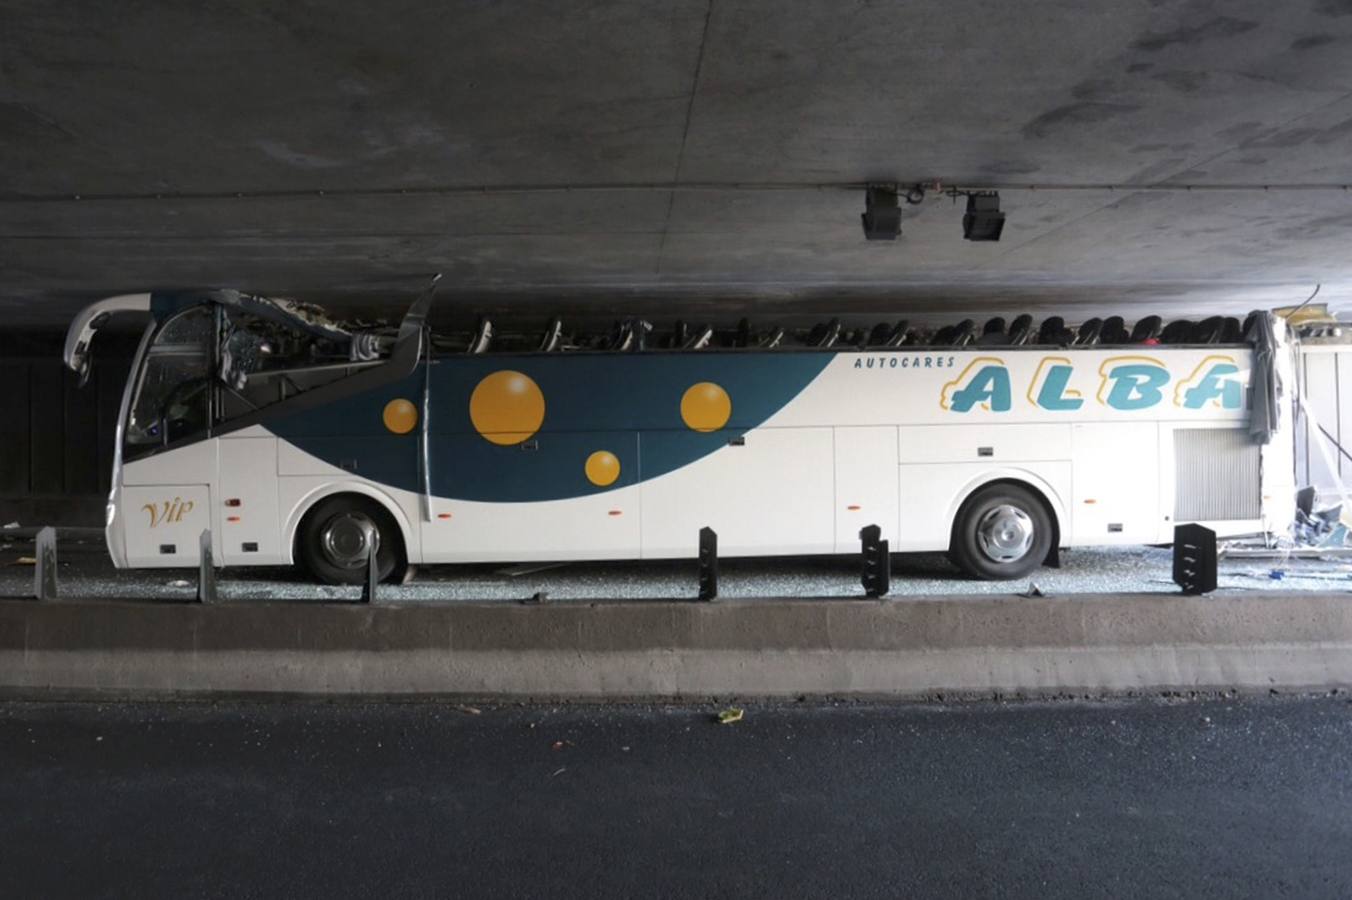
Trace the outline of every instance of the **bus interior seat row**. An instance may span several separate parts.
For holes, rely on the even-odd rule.
[[[496,333],[490,319],[480,317],[473,332],[457,343],[462,352],[480,354],[491,350],[550,352],[573,350],[632,352],[654,349],[694,351],[709,348],[812,348],[891,349],[901,347],[1001,347],[1038,345],[1065,347],[1115,346],[1166,344],[1200,345],[1241,343],[1250,340],[1256,319],[1214,316],[1197,321],[1181,319],[1165,323],[1159,315],[1147,315],[1129,326],[1122,316],[1091,317],[1077,326],[1067,325],[1062,316],[1048,316],[1038,323],[1026,312],[1009,320],[997,315],[980,324],[970,318],[936,328],[913,325],[906,319],[880,322],[872,326],[848,327],[836,317],[808,328],[794,329],[775,324],[764,330],[754,329],[748,319],[742,318],[734,329],[720,330],[707,323],[691,325],[680,319],[664,332],[655,333],[653,323],[636,316],[616,321],[608,332],[568,335],[562,317],[555,316],[537,337]],[[448,348],[458,342],[437,335],[437,347]]]

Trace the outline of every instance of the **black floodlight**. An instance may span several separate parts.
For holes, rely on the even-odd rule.
[[[901,212],[898,206],[898,196],[895,186],[881,185],[867,185],[866,190],[866,210],[861,217],[866,240],[895,240],[900,233]]]
[[[963,235],[966,240],[975,241],[999,241],[1004,226],[1005,214],[1000,211],[998,192],[980,192],[968,194],[966,212],[963,218]]]

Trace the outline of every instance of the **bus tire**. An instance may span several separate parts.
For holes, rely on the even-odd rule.
[[[380,580],[386,580],[404,565],[401,535],[397,525],[388,512],[376,501],[359,495],[344,494],[325,498],[307,513],[297,532],[297,555],[304,568],[319,582],[329,584],[360,584],[366,580],[366,549],[362,525],[369,524],[375,531],[377,543],[377,567]]]
[[[978,489],[963,504],[955,520],[949,553],[950,559],[972,577],[984,580],[1016,579],[1026,576],[1040,566],[1050,551],[1053,538],[1052,522],[1041,499],[1028,489],[1015,484],[997,483]]]

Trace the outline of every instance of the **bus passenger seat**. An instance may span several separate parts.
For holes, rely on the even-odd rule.
[[[1246,342],[1252,341],[1255,335],[1260,314],[1256,312],[1252,312],[1246,317],[1242,325],[1241,332],[1241,339]]]
[[[1190,343],[1194,325],[1190,320],[1180,320],[1172,321],[1163,327],[1160,336],[1161,342],[1167,344],[1181,344]]]
[[[558,349],[562,341],[562,318],[557,316],[548,323],[537,350],[539,352],[551,352]]]
[[[487,317],[481,317],[478,322],[475,333],[467,348],[467,354],[481,354],[486,352],[492,340],[493,330],[491,322]]]
[[[868,334],[867,341],[867,345],[871,347],[880,347],[887,346],[887,342],[892,332],[891,326],[884,322],[880,322],[875,325]]]
[[[1232,344],[1243,342],[1243,331],[1239,319],[1235,317],[1224,317],[1220,340],[1221,343]]]
[[[694,350],[698,350],[705,349],[710,343],[712,339],[714,330],[712,326],[705,324],[694,330],[681,349]]]
[[[1131,332],[1128,342],[1136,344],[1157,341],[1160,335],[1162,324],[1161,318],[1155,314],[1137,320]]]
[[[1193,342],[1201,344],[1213,344],[1219,341],[1223,327],[1223,319],[1219,315],[1206,318],[1196,326],[1193,337]]]
[[[810,334],[808,340],[808,345],[820,348],[828,348],[834,346],[840,336],[842,326],[840,320],[834,318],[827,323],[817,325]]]
[[[891,348],[902,346],[912,335],[908,320],[899,320],[892,328],[882,343],[883,346]]]
[[[743,348],[747,347],[751,344],[752,338],[750,322],[748,318],[742,317],[738,323],[735,341],[735,346],[739,348]]]
[[[976,337],[975,332],[975,324],[973,320],[969,319],[964,319],[955,326],[951,337],[948,343],[954,346],[966,346],[972,343]]]
[[[1050,316],[1043,320],[1039,329],[1037,343],[1045,345],[1059,345],[1064,346],[1073,343],[1074,333],[1065,326],[1064,319],[1059,316]]]
[[[1075,344],[1079,346],[1093,346],[1099,343],[1103,325],[1102,319],[1095,317],[1087,320],[1081,324],[1076,335]]]
[[[781,326],[774,325],[768,334],[760,339],[758,346],[765,349],[774,349],[780,346],[784,337],[785,331]]]
[[[989,319],[984,325],[982,334],[974,343],[985,346],[994,345],[1003,345],[1007,343],[1006,322],[1003,317],[996,316]]]
[[[1100,339],[1100,343],[1108,345],[1119,345],[1126,344],[1129,339],[1129,334],[1126,329],[1123,317],[1119,316],[1111,316],[1104,320]]]

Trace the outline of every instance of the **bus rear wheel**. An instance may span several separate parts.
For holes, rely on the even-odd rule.
[[[962,506],[955,521],[950,548],[950,558],[970,576],[985,580],[1015,579],[1026,576],[1040,566],[1050,551],[1053,531],[1049,516],[1040,499],[1027,489],[1011,484],[994,484],[976,491]]]
[[[378,575],[381,580],[387,579],[402,566],[401,540],[397,526],[386,510],[367,498],[346,495],[324,499],[308,513],[298,532],[298,555],[303,566],[318,582],[330,584],[359,584],[365,582],[367,555],[369,551],[368,534],[374,538]]]

